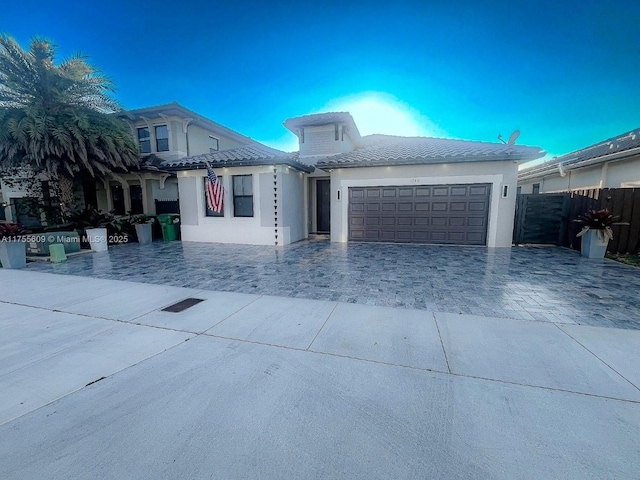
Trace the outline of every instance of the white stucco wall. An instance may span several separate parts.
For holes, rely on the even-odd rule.
[[[224,217],[206,217],[204,186],[205,170],[178,171],[178,183],[181,212],[181,232],[183,241],[269,245],[275,245],[273,173],[274,166],[265,166],[261,167],[238,167],[213,169],[222,180],[224,188]],[[290,217],[304,211],[302,206],[290,211],[283,207],[284,195],[283,189],[296,194],[291,175],[295,172],[281,166],[276,166],[279,194],[279,209],[278,245],[285,245],[300,239],[299,231],[304,228],[303,212],[297,220]],[[232,175],[253,175],[253,187],[254,217],[233,217],[233,202]],[[305,178],[300,178],[301,189]]]
[[[165,117],[157,116],[159,117],[147,118],[148,121],[138,120],[132,125],[134,137],[137,142],[137,128],[144,127],[149,127],[151,152],[166,160],[171,160],[191,155],[196,155],[205,153],[209,153],[209,135],[217,138],[219,142],[219,149],[224,150],[241,146],[240,143],[230,138],[207,129],[195,123],[190,123],[185,127],[185,123],[182,118],[174,116]],[[167,125],[169,132],[169,151],[157,152],[157,148],[155,132],[155,126]]]
[[[305,219],[305,186],[306,178],[303,173],[290,169],[286,169],[280,176],[281,182],[283,222],[283,226],[289,229],[289,243],[295,242],[306,238]]]
[[[560,176],[559,171],[547,176],[525,180],[518,183],[521,187],[521,193],[525,194],[532,193],[533,184],[540,183],[540,193],[566,192],[575,190],[609,188],[640,188],[640,156],[635,156],[627,159],[609,162],[582,168],[566,170],[564,177]]]
[[[475,162],[452,164],[335,169],[331,173],[331,240],[335,242],[348,242],[348,188],[359,186],[383,186],[459,184],[488,183],[492,185],[491,191],[487,240],[487,247],[510,247],[512,242],[517,176],[517,163],[510,161],[503,162]],[[502,188],[508,185],[508,194],[506,198],[502,198]]]
[[[219,140],[219,150],[226,150],[243,145],[238,142],[229,138],[210,131],[196,124],[188,126],[189,142],[189,155],[197,155],[210,152],[209,145],[209,136],[213,136]]]
[[[151,186],[151,202],[156,199],[161,200],[178,200],[178,182],[177,178],[170,177],[166,180],[164,184],[164,188],[161,188],[160,181],[156,180],[151,180],[148,182]]]

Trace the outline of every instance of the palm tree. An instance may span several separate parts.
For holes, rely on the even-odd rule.
[[[123,121],[109,114],[121,110],[118,104],[109,94],[114,91],[112,82],[88,63],[85,56],[78,55],[55,65],[56,46],[46,39],[38,38],[31,41],[29,50],[25,51],[12,37],[3,33],[0,37],[0,170],[8,171],[14,168],[29,167],[37,173],[42,172],[54,178],[83,176],[88,174],[92,177],[113,175],[138,165],[138,148],[129,128]]]

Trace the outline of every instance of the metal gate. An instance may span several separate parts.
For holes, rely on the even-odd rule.
[[[566,237],[567,222],[570,204],[570,194],[566,193],[558,194],[521,194],[517,195],[513,240],[513,244],[546,244],[563,245]]]

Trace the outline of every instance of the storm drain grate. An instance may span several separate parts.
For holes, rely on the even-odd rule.
[[[162,309],[162,311],[177,313],[181,312],[199,303],[204,301],[204,299],[192,298],[187,298],[176,303],[168,306]]]

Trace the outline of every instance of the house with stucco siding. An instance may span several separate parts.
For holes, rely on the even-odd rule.
[[[538,147],[437,138],[377,135],[361,136],[351,115],[346,112],[330,112],[290,118],[283,125],[298,137],[299,151],[287,153],[261,145],[252,145],[167,160],[161,167],[176,173],[181,204],[181,232],[183,241],[284,245],[306,238],[311,234],[329,234],[333,242],[389,242],[476,245],[491,247],[511,247],[518,164],[542,157],[545,153]],[[205,193],[207,163],[213,169],[225,188],[223,212],[212,212],[207,209]]]
[[[74,180],[74,195],[76,204],[81,207],[91,206],[120,215],[129,213],[154,215],[158,213],[167,213],[167,208],[178,213],[178,182],[175,173],[162,168],[163,162],[180,158],[250,145],[260,145],[253,140],[173,102],[173,103],[119,112],[115,114],[129,125],[133,137],[137,140],[140,151],[140,167],[117,175],[97,178],[78,178]],[[20,178],[14,178],[12,182],[4,182],[0,178],[0,220],[16,221],[26,224],[38,224],[45,218],[36,216],[26,206],[34,194],[33,189],[24,187],[27,182],[22,182]],[[52,188],[49,196],[48,177],[40,176],[38,193],[43,192],[47,200],[54,205],[59,203]],[[165,208],[160,212],[158,206]]]
[[[524,194],[566,192],[607,188],[640,188],[640,129],[635,129],[630,131],[567,154],[552,159],[541,164],[524,168],[518,172],[518,187],[520,192]]]

